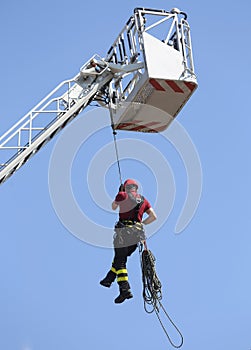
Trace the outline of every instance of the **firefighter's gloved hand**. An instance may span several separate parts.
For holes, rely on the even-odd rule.
[[[124,186],[122,183],[119,187],[119,192],[124,192],[125,190]]]

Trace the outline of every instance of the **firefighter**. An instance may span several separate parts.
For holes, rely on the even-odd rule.
[[[139,242],[145,240],[144,226],[154,221],[157,217],[150,203],[142,195],[137,192],[138,188],[138,185],[136,181],[132,179],[127,179],[123,185],[120,185],[119,191],[115,199],[112,203],[112,209],[115,210],[119,207],[119,220],[115,225],[115,231],[113,243],[114,247],[114,257],[110,271],[107,274],[105,278],[100,281],[101,285],[109,288],[116,278],[119,286],[119,296],[113,301],[117,304],[124,302],[125,300],[133,297],[128,279],[128,274],[126,266],[127,259],[136,249]],[[143,220],[143,215],[145,212],[148,216]]]

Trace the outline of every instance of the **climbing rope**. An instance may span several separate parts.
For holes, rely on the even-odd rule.
[[[183,344],[183,338],[182,334],[171,318],[168,314],[161,302],[162,298],[161,283],[157,275],[155,267],[155,258],[151,251],[146,247],[146,243],[144,243],[145,249],[143,250],[142,244],[139,248],[141,255],[141,266],[142,274],[143,290],[144,308],[147,313],[151,313],[154,311],[160,323],[162,328],[166,335],[171,345],[175,348],[180,348]],[[170,336],[166,330],[164,325],[160,317],[160,310],[161,308],[169,321],[176,330],[179,335],[181,340],[178,345],[174,344]]]
[[[110,112],[111,126],[113,134],[114,147],[115,147],[116,160],[118,168],[119,178],[121,186],[123,182],[122,180],[122,177],[120,163],[118,151],[117,141],[116,137],[117,133],[114,127],[114,121],[112,116],[112,112]]]
[[[116,158],[118,168],[120,183],[121,184],[123,183],[122,178],[120,163],[119,159],[118,148],[117,144],[116,135],[117,134],[112,125],[113,131],[114,144],[115,148]]]

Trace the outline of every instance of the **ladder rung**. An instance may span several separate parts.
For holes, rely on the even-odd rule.
[[[25,149],[29,147],[27,146],[0,146],[0,150],[3,149],[18,149],[16,150]]]
[[[27,131],[32,130],[30,131],[35,130],[43,130],[46,128],[40,127],[34,127],[30,128],[26,127],[27,128],[23,128],[19,129],[22,131],[22,130],[26,131],[29,130]]]

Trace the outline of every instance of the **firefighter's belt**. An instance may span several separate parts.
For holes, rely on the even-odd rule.
[[[115,247],[124,247],[136,244],[141,241],[146,239],[145,238],[145,234],[144,229],[142,223],[133,221],[131,220],[121,220],[116,223],[115,228],[114,240],[113,241]]]

